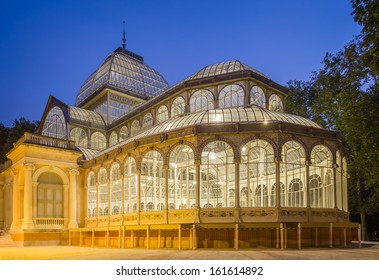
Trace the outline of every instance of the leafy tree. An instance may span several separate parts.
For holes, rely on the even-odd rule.
[[[0,162],[3,162],[7,160],[6,155],[12,148],[14,143],[19,140],[20,137],[26,132],[35,132],[38,126],[38,121],[31,121],[27,120],[23,117],[16,119],[13,123],[13,128],[8,128],[4,127],[4,125],[0,123]]]
[[[322,69],[313,73],[310,82],[292,81],[288,83],[290,91],[287,103],[287,107],[290,111],[310,118],[326,128],[338,131],[347,142],[349,148],[348,165],[350,177],[349,183],[350,203],[350,211],[360,214],[363,231],[363,237],[366,241],[368,237],[366,226],[366,214],[379,213],[379,117],[378,113],[379,103],[379,88],[378,84],[379,62],[379,0],[352,0],[354,10],[352,14],[357,22],[363,26],[361,33],[345,46],[343,50],[335,54],[327,53],[323,61]]]

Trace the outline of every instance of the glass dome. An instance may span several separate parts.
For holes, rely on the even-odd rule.
[[[104,153],[138,139],[140,139],[148,136],[157,135],[171,131],[200,124],[217,125],[242,123],[267,123],[278,122],[289,123],[308,127],[321,128],[319,125],[312,121],[302,117],[285,113],[273,112],[258,106],[253,105],[252,107],[244,108],[232,108],[216,109],[193,113],[183,116],[172,118],[149,129],[143,131],[123,141],[116,145],[102,151],[97,154],[95,153],[86,155],[86,160],[91,159],[99,154]]]
[[[160,73],[145,64],[142,57],[122,48],[118,48],[109,56],[105,60],[101,66],[93,73],[89,77],[81,86],[76,98],[76,106],[81,106],[100,88],[105,85],[110,85],[114,87],[119,88],[123,91],[130,91],[133,95],[138,95],[145,99],[153,97],[159,94],[170,87],[169,85]]]
[[[207,66],[199,71],[190,76],[186,79],[184,81],[194,80],[197,79],[209,77],[217,75],[230,73],[247,70],[251,71],[255,73],[268,79],[269,79],[267,76],[253,68],[245,64],[244,64],[237,60],[231,60],[233,61],[229,61],[211,65]]]

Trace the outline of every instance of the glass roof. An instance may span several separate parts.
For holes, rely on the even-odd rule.
[[[98,113],[97,112],[84,109],[72,106],[69,106],[69,109],[70,121],[83,124],[89,126],[103,128],[105,128],[105,122],[102,116]]]
[[[229,61],[211,65],[208,66],[195,73],[184,80],[185,81],[198,79],[223,74],[236,72],[245,70],[249,70],[254,72],[268,79],[269,79],[267,76],[253,68],[245,64],[244,64],[237,60],[231,60],[233,61]]]
[[[98,151],[94,150],[81,147],[75,147],[78,149],[83,153],[83,160],[88,160],[93,158],[97,155]]]
[[[175,118],[170,119],[163,123],[159,124],[128,139],[99,153],[104,153],[115,148],[116,147],[121,146],[138,139],[148,136],[160,134],[170,131],[191,126],[198,124],[207,124],[214,125],[242,123],[257,123],[282,122],[295,124],[310,127],[321,128],[319,125],[308,119],[299,116],[283,113],[273,112],[258,106],[253,105],[252,107],[244,108],[230,108],[210,110],[195,113]]]
[[[93,73],[89,77],[81,86],[76,98],[76,105],[80,105],[100,87],[107,84],[112,85],[117,87],[148,98],[156,96],[165,90],[169,88],[169,85],[160,73],[143,63],[143,58],[131,52],[121,48],[119,48],[109,56],[108,56],[101,66]]]

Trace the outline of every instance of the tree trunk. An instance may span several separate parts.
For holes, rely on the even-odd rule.
[[[368,230],[366,219],[366,214],[364,210],[362,209],[361,208],[360,213],[361,226],[362,236],[362,241],[368,241],[369,239],[368,232],[367,228]]]
[[[368,241],[369,239],[368,232],[368,228],[366,218],[366,212],[364,208],[363,201],[362,185],[362,180],[359,179],[357,183],[358,191],[358,200],[359,210],[361,225],[361,235],[362,241]]]

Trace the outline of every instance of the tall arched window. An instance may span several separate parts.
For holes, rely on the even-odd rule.
[[[140,129],[141,131],[140,122],[138,120],[134,120],[131,125],[130,131],[131,137],[134,136],[139,133]]]
[[[199,112],[214,109],[214,99],[213,95],[210,91],[206,90],[199,90],[195,92],[191,95],[190,102],[190,112]]]
[[[304,190],[302,181],[298,178],[296,178],[292,180],[291,181],[288,188],[288,204],[289,206],[298,207],[305,207],[304,204]]]
[[[265,95],[262,89],[258,86],[254,86],[251,88],[250,95],[250,103],[253,104],[257,105],[261,107],[266,108],[266,100]]]
[[[105,168],[101,168],[98,175],[98,204],[99,210],[98,214],[99,216],[108,215],[109,213],[109,207],[108,203],[109,201],[108,196],[109,192],[108,189],[108,185],[107,172]]]
[[[153,125],[153,117],[151,113],[147,113],[147,115],[146,113],[143,119],[142,125],[142,129],[146,129],[152,127]]]
[[[128,137],[128,128],[125,126],[124,126],[120,129],[119,136],[119,140],[120,142],[126,140]]]
[[[274,94],[272,94],[269,99],[269,110],[276,112],[283,112],[283,103],[281,99],[278,95]]]
[[[276,181],[276,172],[273,147],[265,140],[252,140],[242,147],[241,153],[240,176],[240,207],[271,207],[275,206],[275,199],[268,199],[271,195],[266,186],[273,186]]]
[[[109,139],[109,146],[113,146],[117,144],[118,142],[118,137],[116,132],[114,131],[113,131],[110,136]]]
[[[121,174],[120,165],[117,163],[113,163],[111,167],[110,174],[110,204],[111,214],[114,215],[121,214],[122,202],[122,187]]]
[[[244,90],[241,86],[237,85],[233,84],[235,85],[229,85],[223,88],[220,93],[219,96],[219,108],[239,107],[244,105],[244,98],[245,94]]]
[[[344,211],[348,211],[348,198],[347,183],[348,173],[347,166],[346,157],[343,157],[342,160],[342,183],[343,201],[343,209]]]
[[[156,151],[150,151],[143,157],[141,167],[141,211],[163,210],[165,202],[165,181],[164,177],[163,164],[163,159],[160,153]],[[145,207],[142,210],[142,202]]]
[[[167,120],[168,120],[168,110],[166,106],[164,105],[162,105],[162,107],[161,105],[157,111],[156,116],[156,124],[162,123],[163,122]]]
[[[342,186],[342,159],[340,151],[337,151],[336,156],[336,162],[337,166],[336,171],[336,186],[337,204],[337,208],[341,210],[343,209],[342,206],[342,193],[343,195]]]
[[[61,108],[57,106],[56,106],[51,109],[47,115],[43,125],[42,131],[42,135],[50,137],[63,139],[67,139],[67,128],[66,121],[64,115],[64,114]]]
[[[301,144],[295,141],[288,141],[283,145],[282,150],[282,161],[280,165],[280,181],[286,184],[285,195],[286,199],[281,200],[281,206],[294,207],[306,207],[306,191],[302,182],[306,182],[305,151]]]
[[[310,203],[311,207],[320,208],[322,207],[322,187],[321,180],[320,176],[316,174],[312,174],[309,178],[309,183]]]
[[[180,97],[175,98],[171,106],[171,118],[175,117],[176,116],[181,115],[185,113],[185,102],[184,98],[179,96]]]
[[[333,159],[331,151],[327,147],[323,145],[316,145],[312,150],[311,154],[311,158],[310,175],[316,175],[320,178],[320,182],[318,192],[318,197],[314,197],[314,200],[311,200],[310,207],[329,208],[334,208],[334,196],[333,171],[332,167]]]
[[[73,141],[75,141],[75,145],[79,147],[87,148],[88,146],[88,139],[87,134],[82,128],[76,127],[77,128],[73,128],[70,133],[70,139]]]
[[[98,215],[97,210],[97,197],[96,178],[94,172],[90,172],[87,177],[87,207],[88,211],[87,216],[89,217]]]
[[[220,208],[223,207],[235,207],[235,201],[228,196],[232,193],[231,190],[235,190],[235,169],[233,149],[230,145],[222,141],[215,141],[206,145],[202,151],[201,158],[201,163],[200,170],[201,174],[200,199],[200,206],[206,208],[211,206]]]
[[[91,148],[98,151],[103,150],[106,148],[106,138],[104,134],[100,132],[94,132],[91,136]]]
[[[169,171],[168,200],[170,209],[183,209],[188,208],[195,207],[196,199],[196,181],[194,161],[194,153],[192,149],[188,146],[184,145],[179,145],[172,150],[170,154],[169,163]]]
[[[125,160],[124,171],[124,213],[132,213],[137,212],[138,195],[137,190],[137,171],[135,159],[131,157],[129,157]]]

